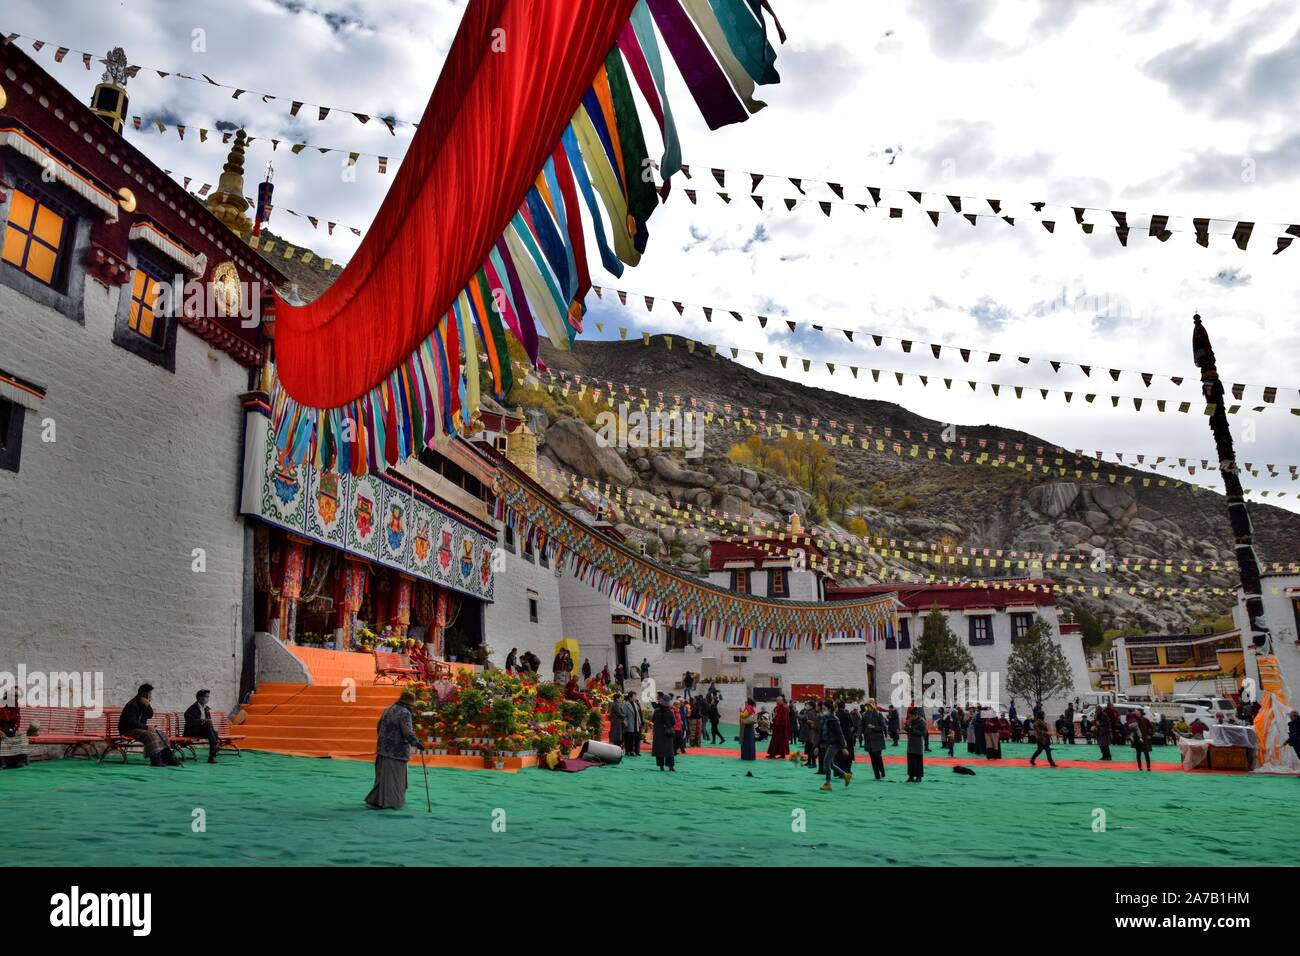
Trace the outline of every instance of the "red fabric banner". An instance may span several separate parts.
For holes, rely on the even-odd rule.
[[[336,282],[317,301],[299,308],[276,302],[276,374],[288,395],[302,404],[322,408],[338,407],[362,395],[398,366],[443,319],[452,302],[480,266],[523,199],[632,12],[635,0],[471,0],[414,138],[391,189],[359,249]]]

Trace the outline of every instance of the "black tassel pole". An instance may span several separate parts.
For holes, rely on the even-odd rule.
[[[1235,550],[1253,645],[1271,653],[1271,636],[1264,619],[1259,564],[1253,544],[1253,529],[1239,476],[1233,441],[1226,412],[1224,387],[1218,373],[1214,351],[1200,314],[1193,316],[1194,327],[1192,339],[1193,359],[1200,371],[1205,399],[1212,409],[1209,423],[1215,442],[1226,493],[1230,523],[1235,541]]]

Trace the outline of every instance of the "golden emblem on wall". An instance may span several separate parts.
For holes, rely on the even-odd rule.
[[[217,314],[224,317],[236,317],[240,316],[241,294],[241,284],[238,272],[233,262],[227,261],[219,264],[214,268],[210,282],[212,295]]]

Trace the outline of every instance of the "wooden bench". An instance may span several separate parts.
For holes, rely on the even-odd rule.
[[[394,684],[404,683],[416,680],[420,677],[417,671],[404,663],[400,654],[389,651],[382,651],[377,649],[373,651],[376,671],[375,683],[387,682]]]
[[[34,724],[40,729],[38,734],[27,736],[31,746],[60,746],[64,748],[63,756],[67,758],[79,756],[89,759],[95,758],[95,747],[104,740],[103,734],[96,732],[87,725],[94,720],[87,717],[84,708],[24,707],[21,713],[23,729]]]

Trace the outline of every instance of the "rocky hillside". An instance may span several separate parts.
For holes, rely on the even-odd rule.
[[[1233,586],[1236,582],[1231,538],[1222,497],[1185,488],[1142,487],[1135,479],[1151,474],[1108,465],[1103,472],[1135,476],[1134,485],[1048,480],[1022,471],[904,457],[844,446],[834,452],[839,473],[861,489],[865,500],[851,511],[867,523],[870,535],[948,542],[960,546],[1054,553],[1072,548],[1105,548],[1109,559],[1184,557],[1227,562],[1227,570],[1167,574],[1155,571],[1048,571],[1058,582],[1102,586]],[[702,458],[683,459],[680,452],[600,447],[593,432],[570,409],[533,401],[530,418],[543,434],[542,473],[557,490],[569,474],[613,481],[642,502],[680,502],[763,519],[809,518],[813,498],[801,488],[758,469],[740,467],[726,457],[728,449],[747,434],[708,425]],[[793,415],[928,432],[933,442],[943,426],[889,402],[854,398],[763,375],[723,358],[637,342],[579,343],[571,353],[543,347],[546,363],[554,369],[636,384],[719,402]],[[1197,596],[1146,597],[1115,593],[1106,598],[1080,597],[1076,601],[1110,627],[1133,625],[1149,629],[1176,629],[1193,624],[1200,616],[1226,613],[1232,599]],[[623,514],[615,515],[625,535],[649,540],[650,548],[686,571],[701,572],[706,566],[709,530]],[[1252,505],[1257,547],[1263,561],[1295,561],[1300,539],[1300,516],[1276,507]],[[967,438],[1051,446],[1040,438],[1011,429],[983,426],[958,430]],[[904,572],[927,573],[931,566],[871,559],[873,579]]]

